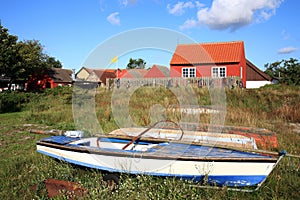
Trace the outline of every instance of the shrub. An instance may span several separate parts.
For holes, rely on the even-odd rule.
[[[27,93],[17,92],[18,91],[14,91],[10,92],[0,93],[0,113],[15,112],[21,111],[24,107],[26,103],[28,103],[30,100],[31,94]]]

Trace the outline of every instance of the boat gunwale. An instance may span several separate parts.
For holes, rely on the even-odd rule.
[[[73,145],[69,143],[65,144],[57,144],[49,142],[43,141],[37,141],[37,145],[55,148],[62,150],[71,151],[81,153],[85,153],[99,155],[107,155],[123,157],[132,157],[148,159],[160,159],[173,160],[194,161],[198,161],[221,162],[267,162],[267,163],[271,162],[275,162],[279,159],[276,156],[265,153],[262,154],[272,157],[268,158],[264,157],[262,158],[256,157],[258,158],[250,157],[252,158],[242,157],[236,157],[232,158],[228,157],[192,157],[173,155],[175,156],[168,156],[156,155],[152,152],[128,151],[129,150],[114,151],[110,151],[106,148],[107,149],[95,148],[86,148]],[[239,151],[244,152],[251,152],[251,150],[247,150],[243,151],[239,149],[229,148],[210,145],[206,145],[190,143],[179,141],[170,141],[175,143],[184,144],[188,144],[200,146],[204,146],[220,148]],[[159,142],[159,141],[166,142],[166,140],[152,140]],[[252,153],[257,153],[256,151]],[[111,138],[106,136],[104,137]]]

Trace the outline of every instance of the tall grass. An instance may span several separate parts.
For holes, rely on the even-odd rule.
[[[63,162],[59,162],[40,154],[36,153],[35,142],[45,136],[29,134],[26,124],[36,124],[42,126],[48,126],[47,129],[57,128],[66,130],[76,128],[73,121],[72,108],[72,89],[68,88],[57,88],[59,89],[46,91],[45,93],[33,94],[30,102],[22,105],[22,112],[0,114],[0,193],[1,199],[47,199],[47,193],[42,181],[48,178],[53,178],[70,181],[74,181],[79,183],[88,190],[85,199],[202,199],[300,199],[300,193],[298,189],[300,185],[300,160],[293,158],[284,158],[258,192],[248,193],[224,190],[202,189],[190,186],[190,182],[169,178],[163,178],[140,175],[132,177],[124,173],[121,177],[121,184],[117,190],[111,192],[104,186],[102,176],[106,172],[75,167]],[[279,149],[285,149],[288,153],[300,155],[300,136],[290,127],[289,123],[300,123],[300,89],[296,87],[271,86],[254,90],[226,90],[226,125],[252,126],[264,128],[277,132],[279,144]],[[129,99],[129,112],[134,122],[138,125],[150,125],[154,114],[160,114],[164,117],[179,120],[181,116],[167,111],[168,106],[179,103],[168,88],[153,88],[147,87],[136,90]],[[118,128],[111,105],[112,101],[112,92],[101,88],[97,92],[95,100],[97,117],[100,125],[105,133]],[[199,105],[210,105],[210,95],[208,90],[195,88]],[[208,124],[211,118],[209,114],[200,114],[200,121]],[[122,105],[122,100],[117,99],[116,106]],[[67,199],[67,196],[61,196],[56,199]]]

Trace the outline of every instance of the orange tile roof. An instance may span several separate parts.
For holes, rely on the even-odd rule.
[[[240,62],[244,49],[244,45],[243,41],[235,41],[231,42],[220,42],[212,43],[190,44],[179,44],[176,49],[174,53],[170,63],[171,65],[178,64],[202,64],[217,63]]]

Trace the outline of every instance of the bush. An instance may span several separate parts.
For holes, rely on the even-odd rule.
[[[18,112],[22,110],[22,109],[25,105],[27,103],[31,100],[30,99],[31,94],[27,93],[17,92],[18,91],[14,91],[10,92],[0,93],[0,113],[14,112]]]

